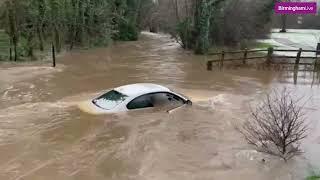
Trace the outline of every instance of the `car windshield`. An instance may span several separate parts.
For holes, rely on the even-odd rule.
[[[120,92],[113,90],[110,91],[93,100],[93,103],[99,107],[109,110],[112,109],[118,105],[125,100],[128,96],[120,93]]]

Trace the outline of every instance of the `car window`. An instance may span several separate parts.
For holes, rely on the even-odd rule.
[[[144,95],[136,98],[127,104],[127,108],[131,110],[135,109],[139,109],[144,108],[153,107],[153,105],[150,98],[151,96],[149,93],[148,95]]]
[[[184,100],[178,96],[170,93],[154,93],[156,94],[152,94],[151,99],[152,102],[155,107],[172,106],[180,106],[184,104]]]
[[[131,110],[134,109],[138,109],[152,107],[158,107],[171,106],[175,107],[180,106],[184,104],[184,100],[178,96],[170,93],[162,92],[160,93],[154,93],[145,95],[138,97],[130,102],[128,103],[127,108]]]
[[[125,95],[117,91],[113,90],[108,92],[93,100],[93,103],[102,108],[105,109],[109,110],[114,108],[115,107],[125,100],[128,96]]]

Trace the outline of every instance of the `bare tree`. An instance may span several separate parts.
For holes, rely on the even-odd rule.
[[[279,32],[283,33],[287,32],[287,21],[288,17],[287,14],[282,14],[281,17],[281,30]],[[282,0],[282,2],[291,2],[291,0]],[[301,1],[299,0],[294,0],[299,2]]]
[[[274,90],[272,93],[267,94],[262,103],[253,110],[251,110],[251,118],[245,122],[240,131],[244,136],[248,143],[254,145],[258,151],[262,152],[283,158],[286,161],[291,158],[302,153],[300,147],[300,143],[302,139],[306,138],[306,134],[308,129],[305,120],[304,104],[301,105],[301,98],[295,100],[292,95],[286,88],[281,91]]]

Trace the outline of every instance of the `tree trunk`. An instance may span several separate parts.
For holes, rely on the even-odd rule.
[[[17,49],[18,39],[17,24],[16,20],[17,20],[16,16],[15,3],[17,2],[13,1],[7,1],[8,17],[9,31],[10,40],[12,43],[14,47],[14,60],[17,61],[18,57]]]
[[[87,30],[88,35],[92,35],[94,31],[92,31],[92,27],[94,27],[94,22],[95,18],[94,17],[94,13],[95,3],[91,0],[87,0],[87,3],[88,5],[86,9],[86,14],[88,14],[88,18],[87,16],[88,19],[86,23],[86,27],[88,27]]]
[[[11,42],[9,42],[10,46],[9,51],[9,59],[11,62],[13,58],[12,55],[12,40],[11,37],[9,41]]]
[[[36,58],[34,57],[33,46],[33,32],[29,32],[27,39],[28,52],[27,53],[28,57],[30,57],[32,59]]]
[[[185,0],[184,2],[185,8],[185,12],[187,17],[188,17],[192,16],[190,15],[191,13],[189,11],[188,0]]]
[[[54,43],[52,43],[52,67],[56,67],[56,59],[55,48]]]
[[[285,15],[281,15],[281,20],[282,26],[280,32],[286,32],[286,25],[287,19],[287,15],[283,14]]]
[[[10,45],[9,52],[9,60],[12,61],[12,47]]]
[[[210,18],[210,6],[208,6],[208,4],[207,0],[197,0],[196,4],[195,21],[195,32],[196,38],[195,49],[194,49],[196,54],[204,54],[208,52],[209,46],[209,38]]]
[[[46,9],[45,0],[38,0],[38,13],[37,32],[39,43],[39,47],[40,51],[44,51],[44,47],[43,32],[43,21],[45,14]]]
[[[78,39],[81,45],[83,45],[85,41],[84,38],[85,40],[85,25],[84,4],[85,6],[84,0],[79,0],[79,8],[78,6],[79,11],[78,13],[79,19],[78,30],[79,33],[77,34],[79,35]]]
[[[18,57],[17,47],[17,43],[15,43],[17,42],[13,43],[14,47],[14,61],[17,61]]]
[[[175,4],[173,4],[175,8],[175,13],[178,24],[180,22],[179,11],[178,0],[173,0],[174,2],[173,3]]]
[[[60,36],[61,26],[58,20],[58,16],[60,15],[59,10],[60,12],[59,6],[59,2],[56,0],[52,0],[50,1],[51,11],[51,17],[50,28],[52,29],[51,34],[52,40],[54,44],[55,42],[55,47],[57,52],[59,53],[61,50],[61,38]]]
[[[54,27],[54,40],[57,53],[60,53],[61,51],[61,47],[62,49],[61,44],[61,37],[57,27]]]
[[[44,51],[44,47],[42,33],[39,26],[37,28],[37,33],[39,41],[39,47],[40,51]]]
[[[77,0],[73,0],[71,1],[72,9],[72,24],[70,30],[70,37],[71,35],[70,44],[70,48],[68,49],[72,50],[76,41],[77,37],[76,38],[77,32],[77,28],[78,30],[77,23],[78,7],[77,9],[78,5],[78,1]]]

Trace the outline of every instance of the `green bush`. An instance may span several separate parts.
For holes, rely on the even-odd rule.
[[[119,27],[118,40],[129,41],[134,41],[138,40],[138,27],[133,23],[128,22],[124,21],[123,21],[119,23]]]
[[[20,56],[22,57],[26,57],[28,56],[28,52],[29,46],[28,48],[27,40],[25,38],[21,37],[17,48],[17,53],[18,51],[17,55],[18,53],[20,58]]]
[[[183,48],[187,49],[191,49],[192,48],[194,44],[194,40],[192,28],[192,22],[190,18],[187,18],[185,19],[179,23],[178,23],[177,27],[177,31],[178,35],[180,38],[180,42]]]
[[[101,33],[103,34],[95,38],[90,39],[90,47],[96,47],[107,46],[111,43],[112,43],[111,33],[109,29],[106,29],[104,33]]]

